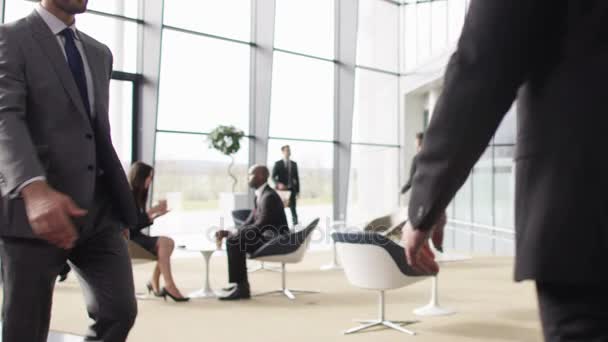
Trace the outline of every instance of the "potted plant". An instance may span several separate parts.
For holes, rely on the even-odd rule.
[[[228,126],[220,125],[209,134],[209,148],[212,148],[231,158],[231,162],[228,168],[228,175],[233,179],[232,192],[235,192],[238,180],[232,172],[232,169],[235,163],[234,156],[241,148],[241,140],[244,136],[244,132],[232,126]]]

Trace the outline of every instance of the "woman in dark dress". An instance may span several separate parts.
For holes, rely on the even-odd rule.
[[[158,259],[151,279],[147,284],[148,290],[152,292],[157,296],[164,297],[168,296],[176,301],[186,301],[189,299],[183,296],[175,285],[171,271],[170,257],[174,249],[174,242],[171,238],[163,236],[154,237],[143,234],[141,230],[145,228],[150,227],[155,219],[168,213],[166,201],[160,201],[158,205],[152,207],[146,210],[146,204],[148,200],[149,189],[153,179],[154,171],[152,167],[142,162],[135,162],[131,167],[129,174],[129,181],[131,188],[138,210],[137,226],[129,228],[129,234],[132,241],[148,251],[156,255]],[[160,279],[161,273],[164,279],[165,286],[160,290]]]

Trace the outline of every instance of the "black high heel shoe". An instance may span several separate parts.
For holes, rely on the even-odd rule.
[[[163,287],[160,294],[166,302],[166,297],[169,296],[173,301],[178,302],[186,302],[190,300],[190,298],[188,297],[177,297],[170,293],[167,289]]]
[[[148,290],[148,294],[153,293],[154,296],[157,297],[163,297],[161,293],[154,291],[154,289],[151,282],[148,282],[146,285],[146,286]]]

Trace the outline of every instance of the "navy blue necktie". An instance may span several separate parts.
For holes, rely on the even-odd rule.
[[[67,28],[59,33],[65,38],[65,44],[64,48],[66,55],[68,64],[75,82],[77,86],[87,113],[90,115],[90,101],[88,95],[87,83],[83,60],[81,55],[75,44],[75,34],[73,30],[69,28]]]

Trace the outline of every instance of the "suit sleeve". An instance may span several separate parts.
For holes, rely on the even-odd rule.
[[[412,185],[413,178],[416,172],[416,158],[415,156],[412,160],[410,169],[409,178],[407,182],[402,188],[400,192],[402,193],[400,194],[404,194],[408,191],[409,191]]]
[[[272,172],[272,178],[275,183],[278,183],[279,181],[279,164],[280,163],[276,162],[273,167]]]
[[[19,44],[8,27],[0,25],[0,190],[4,195],[13,193],[22,183],[37,177],[44,177],[45,173],[40,163],[26,123],[27,98],[27,88],[24,69],[24,58]]]
[[[429,126],[422,149],[418,156],[417,170],[412,183],[412,191],[408,212],[410,221],[417,230],[429,230],[438,219],[458,190],[466,180],[472,167],[486,148],[492,136],[516,97],[516,92],[526,77],[529,67],[527,57],[533,47],[531,43],[535,37],[534,22],[543,20],[541,11],[535,10],[540,1],[524,0],[507,1],[501,0],[472,0],[457,48],[448,65],[445,77],[443,92],[438,101]]]
[[[294,179],[296,186],[296,194],[299,194],[300,192],[300,185],[299,172],[298,168],[297,163],[294,162]]]
[[[255,212],[253,209],[247,219],[243,222],[242,226],[243,228],[251,225],[255,222],[254,217],[255,219]]]

